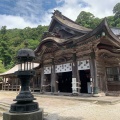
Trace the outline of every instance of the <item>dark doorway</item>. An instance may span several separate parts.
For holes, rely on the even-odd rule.
[[[81,84],[81,88],[80,92],[83,93],[88,93],[88,83],[90,83],[90,70],[80,70],[79,72]]]
[[[44,76],[44,88],[46,92],[50,92],[51,90],[51,74],[47,74],[45,75]]]
[[[72,72],[65,72],[63,73],[58,73],[58,91],[63,92],[72,93],[72,82],[71,84],[72,80]]]

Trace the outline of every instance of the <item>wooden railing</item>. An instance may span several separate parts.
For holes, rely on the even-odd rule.
[[[3,90],[14,91],[19,91],[20,87],[20,85],[3,85]]]

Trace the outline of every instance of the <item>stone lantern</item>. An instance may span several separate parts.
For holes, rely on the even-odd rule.
[[[29,87],[30,81],[35,74],[35,71],[33,69],[34,66],[33,61],[35,59],[35,55],[33,50],[26,48],[19,50],[16,57],[18,64],[18,71],[15,72],[15,75],[20,79],[21,85],[21,89],[19,93],[14,100],[18,102],[11,104],[9,112],[3,114],[3,120],[28,120],[26,119],[33,120],[43,120],[43,110],[41,109],[39,109],[39,107],[38,103],[33,101],[35,99],[31,92],[30,91]]]
[[[11,105],[10,112],[30,112],[39,110],[38,104],[37,102],[33,102],[33,100],[35,100],[34,96],[31,93],[29,89],[29,86],[31,78],[35,75],[35,71],[33,69],[33,62],[31,62],[35,59],[35,55],[33,50],[26,48],[19,50],[16,58],[18,62],[18,71],[16,72],[15,73],[20,80],[21,82],[21,90],[19,94],[17,95],[16,99],[13,100],[18,102],[16,103]]]

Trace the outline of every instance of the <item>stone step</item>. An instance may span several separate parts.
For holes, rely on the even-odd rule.
[[[0,101],[0,116],[2,116],[3,112],[8,111],[10,109],[10,105],[5,103],[1,103]]]
[[[0,101],[0,120],[2,120],[1,117],[2,117],[4,112],[9,111],[10,107],[10,105],[6,103],[1,103]],[[48,113],[44,112],[43,113],[45,118],[44,119],[45,120],[47,119],[45,119],[48,115]]]
[[[0,101],[0,106],[6,107],[10,107],[10,104],[5,103],[1,102]]]
[[[54,114],[52,114],[46,117],[45,116],[43,120],[59,120],[59,119],[58,115]]]

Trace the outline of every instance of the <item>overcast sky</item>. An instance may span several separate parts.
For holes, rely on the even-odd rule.
[[[95,15],[96,17],[103,18],[103,17],[113,15],[113,11],[112,13],[113,8],[120,0],[0,0],[0,27],[3,26],[7,26],[7,29],[16,28],[35,27],[36,27],[39,25],[49,25],[51,19],[52,13],[54,10],[58,10],[62,12],[62,14],[73,20],[76,20],[77,17],[81,11],[88,11]]]

